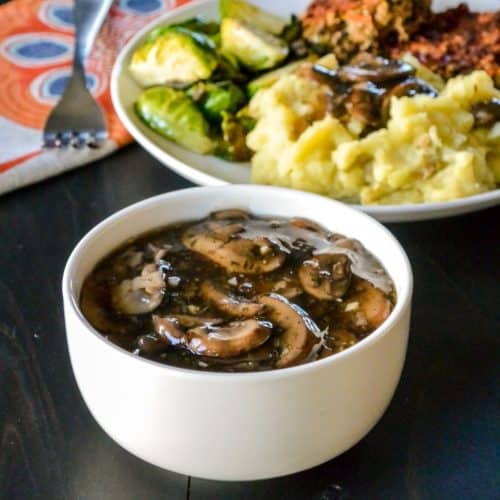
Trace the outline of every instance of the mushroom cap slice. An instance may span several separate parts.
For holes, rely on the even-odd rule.
[[[380,121],[380,103],[382,98],[386,91],[382,88],[380,88],[370,81],[355,83],[350,89],[345,98],[345,104],[347,112],[354,118],[365,124],[378,125]]]
[[[195,316],[184,314],[171,314],[167,318],[177,322],[180,327],[185,328],[192,328],[205,325],[217,325],[222,323],[225,321],[221,318],[219,318],[204,316]]]
[[[192,353],[205,356],[226,358],[237,356],[250,351],[258,347],[268,340],[272,331],[271,326],[259,321],[252,319],[232,322],[224,326],[220,326],[206,325],[188,330],[186,334],[188,340],[186,346]]]
[[[271,368],[276,358],[277,352],[276,348],[272,344],[272,342],[267,342],[247,353],[244,353],[239,356],[229,358],[211,357],[200,356],[200,359],[213,367],[217,367],[226,371],[232,371],[233,367],[239,369],[237,370],[250,371],[256,368],[255,367],[264,364],[267,368]]]
[[[303,262],[298,271],[298,275],[301,285],[308,294],[319,300],[334,300],[343,296],[348,290],[352,278],[351,266],[349,258],[344,254],[323,254],[317,255]]]
[[[258,274],[270,272],[280,267],[285,259],[285,255],[270,241],[264,237],[258,237],[251,239],[245,238],[240,234],[244,228],[241,224],[222,225],[212,222],[208,224],[202,223],[189,228],[182,234],[182,242],[187,248],[200,254],[223,267],[230,273]]]
[[[299,364],[315,352],[315,348],[321,340],[321,332],[316,324],[303,309],[297,305],[290,302],[282,296],[277,294],[263,295],[259,298],[259,302],[266,307],[266,316],[270,321],[278,326],[283,330],[280,339],[280,356],[276,364],[276,368],[283,368]]]
[[[142,335],[137,338],[136,343],[138,349],[144,354],[149,355],[153,355],[158,354],[164,351],[168,348],[168,345],[162,337],[156,333],[148,333]]]
[[[162,317],[157,315],[153,315],[152,320],[154,329],[157,334],[163,341],[172,346],[182,345],[186,343],[186,338],[184,332],[179,325],[179,321],[174,317]]]
[[[151,312],[160,305],[164,297],[165,281],[161,272],[158,270],[156,265],[151,263],[146,265],[142,270],[141,275],[134,278],[124,280],[111,290],[111,301],[114,308],[119,311],[125,314],[132,315],[146,314]]]
[[[474,118],[475,127],[489,127],[493,126],[496,122],[500,120],[500,99],[494,97],[488,101],[484,102],[479,102],[473,105],[471,109],[471,112]]]
[[[211,218],[215,220],[224,220],[222,219],[231,220],[247,220],[250,218],[249,213],[241,209],[226,209],[224,210],[220,210],[212,213]]]
[[[350,299],[350,301],[355,301],[358,305],[357,313],[361,315],[371,330],[378,328],[388,317],[392,309],[392,303],[383,291],[364,280],[358,287],[358,291],[356,291]]]
[[[285,276],[277,281],[272,288],[272,292],[280,295],[290,300],[295,298],[301,295],[304,291],[296,277]]]
[[[342,81],[349,82],[359,82],[368,81],[378,83],[402,79],[410,76],[415,73],[415,69],[408,63],[404,61],[387,59],[365,55],[359,58],[352,64],[347,64],[336,70],[338,76]]]
[[[204,281],[200,288],[200,292],[203,298],[214,305],[219,310],[231,316],[242,318],[250,318],[254,317],[263,311],[264,307],[262,304],[252,302],[242,297],[236,297],[223,291],[219,287],[208,281]]]
[[[299,217],[295,217],[290,220],[290,224],[295,227],[322,234],[325,233],[325,228],[319,224],[311,220]]]

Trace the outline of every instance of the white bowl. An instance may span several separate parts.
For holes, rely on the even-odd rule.
[[[225,187],[192,188],[165,194],[135,204],[106,219],[84,237],[70,256],[63,277],[64,310],[69,351],[74,374],[83,397],[95,419],[116,442],[135,455],[155,465],[184,474],[219,480],[251,480],[285,475],[309,468],[331,459],[351,447],[370,431],[388,406],[397,385],[405,358],[409,328],[412,288],[412,273],[406,254],[390,232],[373,219],[340,203],[315,195],[275,187],[237,185]],[[286,369],[249,373],[209,373],[167,366],[135,356],[106,340],[83,317],[78,305],[82,282],[100,260],[128,238],[171,223],[203,218],[213,210],[240,207],[258,215],[310,218],[334,231],[359,239],[382,263],[394,281],[398,297],[395,308],[384,324],[372,334],[347,350],[325,359]]]
[[[218,185],[250,183],[250,164],[229,162],[213,156],[196,154],[164,138],[149,128],[139,119],[134,111],[134,104],[143,89],[138,86],[129,73],[128,68],[133,52],[152,29],[160,25],[181,21],[194,16],[200,16],[210,19],[218,19],[218,0],[202,0],[189,3],[159,16],[135,34],[123,48],[117,58],[112,71],[110,85],[113,104],[121,122],[138,143],[163,164],[185,178],[200,185]],[[468,213],[498,205],[500,201],[500,188],[495,190],[451,201],[416,204],[394,205],[351,205],[384,222],[404,222],[448,217]],[[284,17],[288,17],[292,13],[301,13],[309,4],[311,0],[252,0],[253,3]],[[467,2],[473,10],[496,10],[496,0],[471,0]],[[432,7],[437,10],[460,2],[451,0],[435,0]]]

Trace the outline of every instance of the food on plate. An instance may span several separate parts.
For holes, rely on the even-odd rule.
[[[182,26],[171,26],[164,30],[153,32],[148,38],[134,53],[129,66],[129,70],[138,83],[144,87],[167,84],[180,85],[188,85],[210,77],[219,63],[215,50],[215,46],[209,37],[200,32],[194,32]]]
[[[231,82],[199,82],[191,87],[186,93],[198,106],[206,117],[213,122],[221,122],[223,117],[223,113],[236,113],[246,102],[246,96],[243,90],[239,87]]]
[[[430,15],[430,0],[313,0],[302,16],[302,22],[304,37],[316,50],[324,53],[332,51],[341,63],[347,62],[354,56],[361,52],[371,52],[379,56],[382,43],[386,40],[407,40]]]
[[[183,92],[167,87],[153,87],[144,91],[140,96],[135,106],[137,114],[147,125],[160,134],[175,141],[193,151],[204,154],[214,151],[214,144],[209,135],[209,125],[202,113]]]
[[[251,71],[258,71],[273,68],[287,58],[289,49],[288,45],[285,41],[242,20],[228,18],[224,18],[221,23],[221,49],[224,53],[233,55],[238,62]]]
[[[301,34],[300,22],[294,16],[289,22],[266,12],[243,0],[233,1],[220,0],[221,23],[198,18],[192,18],[182,22],[159,27],[153,30],[134,51],[129,66],[130,73],[139,85],[145,88],[144,93],[149,93],[148,87],[163,86],[177,91],[177,99],[181,100],[180,93],[184,94],[209,122],[208,131],[205,126],[202,131],[205,138],[200,146],[189,139],[183,140],[180,134],[166,133],[162,119],[144,119],[140,104],[144,96],[140,97],[136,106],[137,113],[153,130],[195,152],[213,153],[231,161],[247,161],[252,154],[245,143],[247,128],[251,121],[245,118],[244,110],[249,98],[246,85],[259,78],[264,70],[271,70],[282,64],[292,64],[294,60],[307,55],[307,48],[296,44]],[[253,91],[260,87],[262,83],[253,83]],[[166,94],[170,99],[174,93],[170,92]],[[190,117],[194,114],[190,109]],[[197,117],[197,125],[201,120]]]
[[[397,59],[408,53],[414,56],[429,69],[447,78],[482,68],[498,83],[500,78],[500,12],[472,13],[465,4],[437,13],[432,13],[429,0],[314,0],[302,15],[303,36],[317,51],[333,52],[341,63],[350,61],[353,56],[365,52]]]
[[[346,69],[341,67],[333,74],[333,82],[327,80],[332,72],[320,70],[318,79],[313,68],[282,77],[270,88],[259,91],[251,100],[248,112],[257,122],[247,139],[248,146],[255,151],[252,161],[253,182],[286,186],[315,192],[352,202],[389,204],[445,201],[494,189],[500,181],[500,125],[498,121],[498,101],[500,94],[487,74],[481,71],[450,79],[436,97],[435,88],[408,73],[402,83],[350,82],[344,96],[338,91],[339,79]],[[348,67],[348,75],[364,73]],[[399,71],[406,70],[406,65],[394,65]]]
[[[388,118],[392,97],[413,96],[421,93],[437,97],[438,91],[432,85],[417,76],[417,71],[412,65],[402,60],[389,60],[364,54],[353,59],[351,63],[332,69],[323,66],[321,60],[312,65],[304,65],[295,73],[305,78],[314,80],[322,85],[322,90],[326,93],[328,102],[328,112],[345,124],[356,123],[360,131],[366,135],[367,131],[375,130],[384,126]]]
[[[286,20],[269,12],[265,11],[246,1],[242,0],[219,0],[219,6],[220,16],[222,19],[227,18],[231,18],[236,20],[248,22],[252,25],[262,30],[275,35],[280,35],[287,26]]]
[[[447,78],[479,69],[486,71],[500,86],[500,11],[477,13],[471,12],[467,6],[463,4],[456,8],[430,15],[428,19],[412,36],[409,40],[401,40],[394,44],[388,44],[385,50],[393,57],[397,58],[406,53],[410,53],[429,69]]]
[[[244,161],[251,157],[252,152],[248,147],[246,141],[247,134],[253,127],[255,123],[251,117],[240,114],[236,116],[223,111],[221,127],[222,137],[218,144],[217,155],[230,161]]]
[[[85,280],[82,290],[81,305],[83,314],[98,331],[114,343],[138,355],[166,364],[193,369],[236,372],[284,368],[326,357],[350,347],[377,329],[391,313],[396,297],[393,283],[379,262],[357,241],[329,231],[314,222],[304,219],[259,218],[237,208],[213,213],[204,220],[174,225],[151,232],[126,243],[100,262]]]
[[[500,12],[475,14],[463,5],[440,13],[432,13],[429,0],[314,0],[299,19],[295,14],[287,21],[244,0],[219,0],[220,22],[196,18],[155,28],[137,48],[130,61],[130,73],[144,89],[134,108],[143,122],[157,133],[199,154],[212,154],[233,162],[252,161],[252,182],[285,186],[316,192],[351,203],[386,204],[441,202],[494,190],[500,182],[499,145]]]
[[[312,57],[295,61],[272,71],[266,72],[252,80],[247,85],[247,91],[249,96],[251,97],[256,94],[258,90],[269,87],[275,83],[281,76],[292,73],[300,67],[304,62],[316,59]]]

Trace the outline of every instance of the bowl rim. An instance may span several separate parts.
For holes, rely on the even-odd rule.
[[[62,293],[64,301],[64,318],[67,319],[71,313],[85,330],[113,352],[128,358],[132,363],[137,362],[143,366],[179,377],[197,378],[234,379],[250,381],[278,379],[320,369],[330,364],[336,364],[375,343],[397,323],[411,305],[413,289],[413,274],[407,254],[399,242],[389,230],[372,217],[343,203],[315,194],[279,187],[259,185],[235,184],[226,186],[210,186],[192,187],[163,193],[134,203],[108,216],[87,232],[79,241],[69,256],[64,269],[62,281]],[[390,241],[396,248],[401,257],[405,272],[403,276],[390,276],[394,283],[400,285],[395,306],[386,320],[373,332],[349,348],[326,358],[286,368],[246,372],[227,372],[205,371],[173,366],[139,356],[113,343],[91,325],[82,312],[77,299],[73,277],[87,246],[92,242],[99,239],[104,232],[114,225],[122,222],[124,218],[141,211],[166,199],[180,201],[185,196],[202,191],[209,192],[215,197],[226,190],[263,191],[269,196],[290,194],[332,205],[332,208],[339,208],[349,212],[375,226],[383,238]],[[66,323],[66,338],[71,335]],[[71,312],[67,311],[67,307],[71,307]],[[99,258],[104,258],[109,252]]]
[[[231,183],[223,178],[201,170],[179,158],[173,153],[164,149],[153,141],[133,123],[121,100],[119,86],[120,79],[124,71],[124,64],[131,56],[131,52],[144,39],[148,32],[165,22],[171,17],[176,17],[185,13],[196,15],[197,11],[205,5],[216,4],[216,0],[197,0],[166,11],[161,14],[136,31],[120,50],[113,66],[110,79],[110,91],[113,105],[121,121],[128,131],[141,146],[155,156],[160,162],[179,175],[195,183],[207,186],[240,185]],[[445,201],[434,201],[422,203],[387,204],[347,204],[351,207],[362,211],[385,222],[398,222],[426,220],[451,217],[473,212],[500,204],[500,186],[494,189],[471,195]],[[161,157],[168,156],[168,166]]]

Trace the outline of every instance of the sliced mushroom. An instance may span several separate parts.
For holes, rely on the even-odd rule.
[[[380,57],[375,57],[364,54],[362,58],[358,58],[354,63],[342,66],[337,70],[337,75],[342,81],[349,82],[364,82],[369,81],[377,83],[406,78],[414,74],[415,70],[410,64],[404,61],[387,59]]]
[[[222,210],[215,212],[211,213],[211,218],[215,220],[224,220],[222,219],[231,220],[249,220],[249,215],[246,211],[238,209],[228,209],[226,210]]]
[[[303,290],[298,281],[295,277],[286,276],[275,283],[272,289],[272,291],[288,299],[293,299],[297,297],[303,293]]]
[[[381,116],[385,122],[389,116],[391,97],[400,97],[407,96],[411,97],[418,94],[425,94],[434,97],[438,96],[438,91],[431,85],[423,80],[412,76],[397,84],[384,94],[382,98],[381,109]]]
[[[319,254],[303,262],[298,271],[298,275],[301,285],[308,294],[319,300],[334,300],[342,297],[348,289],[351,281],[351,266],[349,258],[343,254]]]
[[[210,229],[210,235],[215,238],[225,243],[229,241],[233,238],[239,233],[243,232],[245,229],[243,225],[239,223],[223,224],[214,223],[210,224],[209,222],[208,226]]]
[[[500,99],[496,98],[492,98],[490,101],[484,102],[480,102],[473,105],[471,111],[473,115],[474,119],[474,123],[475,127],[489,127],[494,126],[495,122],[500,121]]]
[[[179,325],[183,328],[192,328],[205,325],[217,325],[223,323],[224,319],[205,316],[193,316],[185,314],[176,314],[174,315],[170,315],[169,318],[177,321]]]
[[[180,327],[179,321],[174,317],[162,317],[154,314],[152,318],[153,322],[153,326],[156,333],[163,341],[172,346],[176,346],[185,344],[187,340],[183,331]]]
[[[276,364],[277,369],[292,366],[300,363],[314,353],[315,347],[319,344],[321,335],[319,328],[303,309],[292,303],[282,296],[277,294],[272,294],[259,297],[259,302],[266,306],[266,315],[270,321],[282,329],[282,332],[279,338],[279,344],[280,356]]]
[[[384,292],[364,280],[358,287],[357,290],[350,299],[349,303],[358,304],[355,310],[355,314],[361,316],[360,320],[364,321],[371,330],[378,328],[388,317],[392,309],[391,301],[387,297]]]
[[[226,293],[209,281],[206,281],[201,284],[200,291],[201,295],[204,299],[212,304],[221,311],[231,316],[242,318],[250,318],[254,317],[262,312],[265,307],[261,304],[252,302],[242,297],[237,297],[231,294]]]
[[[164,296],[165,282],[162,274],[157,268],[155,264],[147,264],[142,270],[141,275],[131,279],[127,279],[118,284],[112,291],[111,296],[112,304],[115,309],[125,314],[132,315],[136,315],[150,313],[160,305]]]
[[[190,329],[186,334],[188,340],[186,346],[192,353],[205,356],[226,358],[237,356],[250,351],[258,347],[268,340],[272,331],[271,326],[263,322],[252,319],[247,320],[232,322],[224,326],[216,326],[208,325]]]
[[[324,228],[320,225],[308,219],[296,217],[290,220],[290,224],[300,229],[303,229],[321,234],[325,232]]]
[[[335,245],[339,247],[354,251],[359,252],[361,251],[362,247],[361,243],[357,240],[351,238],[343,237],[345,236],[340,236],[334,240]]]
[[[152,355],[160,353],[167,349],[168,345],[157,333],[151,333],[142,335],[137,338],[137,346],[141,353],[148,355]]]
[[[209,228],[206,224],[199,224],[188,229],[182,236],[182,242],[188,248],[202,255],[225,268],[229,272],[235,273],[258,274],[270,272],[280,267],[285,259],[285,255],[268,238],[260,237],[249,239],[242,237],[239,233],[240,224],[220,225],[212,223]]]
[[[277,356],[277,350],[272,344],[272,342],[265,342],[265,343],[249,352],[232,358],[221,358],[200,356],[200,359],[209,365],[227,368],[235,368],[239,370],[252,370],[257,366],[264,367],[262,366],[271,367]]]
[[[333,69],[318,63],[314,64],[304,64],[300,66],[296,73],[300,76],[314,81],[323,85],[327,85],[336,93],[344,93],[348,87],[348,83],[344,82],[340,79],[338,69]]]
[[[354,118],[363,123],[375,126],[380,123],[380,100],[385,93],[385,89],[379,87],[369,81],[355,83],[346,96],[345,105],[347,112]]]

